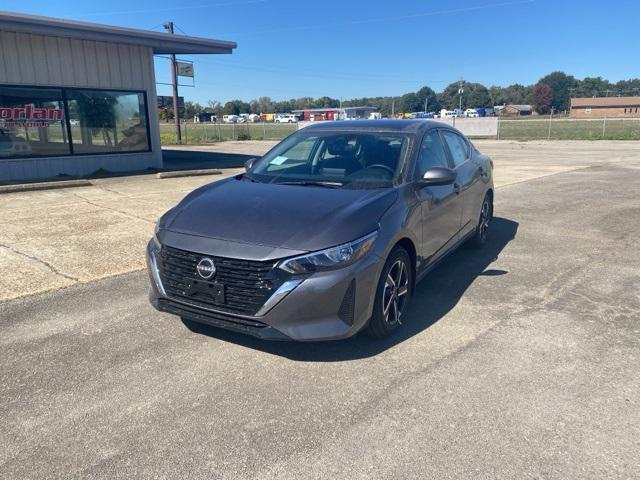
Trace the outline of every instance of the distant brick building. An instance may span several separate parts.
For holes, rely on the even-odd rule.
[[[584,98],[571,98],[571,105],[570,116],[578,118],[603,117],[640,117],[640,96],[632,96],[628,97],[606,97]]]

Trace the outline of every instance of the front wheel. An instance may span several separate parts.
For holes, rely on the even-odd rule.
[[[413,270],[409,256],[405,249],[396,246],[387,259],[377,286],[373,313],[368,326],[368,332],[372,337],[383,338],[387,337],[400,328],[403,322],[403,316],[406,310],[411,292],[413,277]]]

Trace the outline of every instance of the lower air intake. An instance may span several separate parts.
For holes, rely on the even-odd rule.
[[[355,316],[355,279],[351,281],[351,282],[343,298],[342,302],[338,311],[338,317],[344,322],[349,325],[353,325],[354,320]]]

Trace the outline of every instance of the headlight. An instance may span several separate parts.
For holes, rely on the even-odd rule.
[[[345,267],[353,263],[367,254],[372,248],[379,232],[375,231],[361,238],[348,243],[317,252],[285,260],[279,264],[279,268],[293,274],[297,274],[312,273],[316,271],[328,270]]]

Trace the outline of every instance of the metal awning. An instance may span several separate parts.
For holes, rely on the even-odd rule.
[[[233,49],[238,46],[235,42],[179,35],[129,28],[78,21],[4,11],[0,11],[0,31],[9,31],[71,38],[146,46],[152,48],[154,54],[231,54]]]

